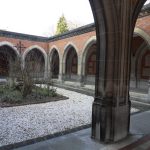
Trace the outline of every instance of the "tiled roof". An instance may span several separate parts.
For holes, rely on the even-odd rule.
[[[43,42],[47,42],[47,39],[49,39],[45,37],[32,35],[20,33],[12,32],[10,31],[0,30],[0,36],[3,37],[13,38],[17,39],[26,40],[34,41]]]
[[[75,30],[71,30],[60,35],[57,35],[49,38],[49,41],[61,40],[62,39],[67,38],[78,35],[90,32],[95,30],[95,25],[96,24],[92,23],[87,25],[74,29]]]

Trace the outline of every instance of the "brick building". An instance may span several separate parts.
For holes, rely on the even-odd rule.
[[[77,86],[94,85],[95,80],[96,66],[96,39],[95,24],[90,24],[85,26],[84,26],[65,33],[61,35],[55,36],[49,38],[17,33],[6,31],[0,30],[0,74],[1,78],[6,77],[9,75],[10,62],[9,61],[11,58],[12,64],[16,57],[21,57],[23,66],[27,65],[29,62],[30,70],[39,77],[46,77],[51,71],[53,78],[57,79],[57,82],[63,83],[67,83],[67,81],[75,82]],[[141,13],[136,23],[136,26],[134,32],[131,58],[132,62],[131,67],[131,88],[135,88],[142,89],[148,91],[148,81],[150,77],[150,21],[149,10],[146,6]],[[17,46],[19,42],[24,48],[21,49],[21,52]]]
[[[29,68],[35,76],[37,73],[39,78],[46,78],[51,72],[53,77],[60,83],[64,84],[68,81],[78,86],[94,85],[94,81],[95,69],[96,71],[95,96],[92,108],[92,132],[91,137],[99,141],[107,142],[116,142],[128,136],[130,127],[130,118],[131,102],[129,92],[129,83],[132,88],[139,89],[148,90],[148,81],[150,78],[150,36],[149,5],[144,7],[140,15],[139,14],[146,0],[126,0],[122,1],[118,0],[113,1],[107,0],[89,0],[92,8],[95,24],[91,24],[65,33],[61,35],[47,38],[3,31],[0,31],[0,73],[1,77],[7,77],[11,68],[10,66],[14,63],[16,58],[20,57],[22,62],[21,63],[24,68],[29,63]],[[150,100],[148,95],[147,100]],[[96,34],[95,31],[95,27],[96,25]]]

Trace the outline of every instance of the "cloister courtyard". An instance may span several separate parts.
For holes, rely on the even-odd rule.
[[[5,150],[9,149],[20,150],[49,150],[120,150],[150,150],[150,129],[149,125],[150,121],[150,3],[144,5],[147,0],[117,0],[113,1],[107,0],[89,0],[92,10],[95,22],[60,34],[49,37],[39,36],[8,31],[0,30],[0,150]]]
[[[61,135],[61,133],[64,133],[72,129],[78,128],[78,130],[84,128],[90,127],[91,125],[92,104],[94,99],[92,96],[90,96],[67,90],[59,88],[57,88],[58,93],[62,94],[70,98],[66,100],[61,100],[56,102],[52,102],[39,104],[35,104],[22,106],[12,107],[0,108],[0,117],[1,121],[0,128],[0,132],[1,136],[0,143],[2,147],[8,145],[21,142],[39,138],[40,137],[44,137],[48,135],[54,135],[57,133]],[[144,112],[150,109],[150,104],[148,105],[140,103],[133,101],[131,112],[132,115],[139,113]]]

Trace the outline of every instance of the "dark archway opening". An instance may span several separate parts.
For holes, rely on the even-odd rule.
[[[150,77],[150,49],[147,49],[143,56],[142,57],[141,64],[140,68],[141,66],[140,77],[142,79],[148,80]]]
[[[39,78],[44,77],[45,65],[45,60],[43,55],[41,51],[35,48],[33,49],[26,55],[25,62],[25,66],[27,70],[30,74],[31,76],[35,78]]]
[[[52,55],[51,66],[50,66],[52,74],[52,78],[58,78],[59,74],[59,66],[60,60],[59,59],[59,55],[57,51],[58,50],[54,50]]]
[[[76,51],[72,46],[68,51],[66,58],[66,75],[67,79],[69,79],[70,81],[70,79],[74,80],[76,75],[77,75],[78,67],[77,68],[78,63],[78,59]]]
[[[13,49],[10,47],[6,45],[2,46],[0,48],[0,76],[1,78],[5,77],[4,78],[9,76],[10,72],[10,68],[12,67],[12,64],[13,66],[15,61],[17,57],[17,56]]]
[[[96,70],[96,44],[93,44],[88,50],[86,58],[85,69],[85,75],[86,79],[85,79],[87,84],[95,84],[95,80]]]
[[[132,64],[131,71],[131,76],[130,85],[131,89],[135,89],[139,91],[145,91],[147,94],[148,90],[148,81],[150,78],[150,47],[146,40],[138,35],[134,35],[132,45],[132,49],[131,66]]]

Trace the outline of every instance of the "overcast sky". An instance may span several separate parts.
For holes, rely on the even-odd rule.
[[[66,19],[77,24],[83,25],[86,24],[93,22],[93,17],[89,2],[88,0],[0,0],[1,7],[0,10],[0,19],[1,17],[0,25],[0,29],[5,30],[18,32],[37,35],[47,36],[54,33],[57,22],[59,18],[63,13],[66,18]]]
[[[88,24],[94,22],[92,12],[90,7],[89,0],[0,0],[1,7],[0,10],[0,19],[1,17],[0,25],[0,29],[4,30],[17,32],[36,35],[43,36],[48,36],[52,35],[55,31],[57,22],[59,18],[63,13],[67,20],[76,24],[83,25]]]

